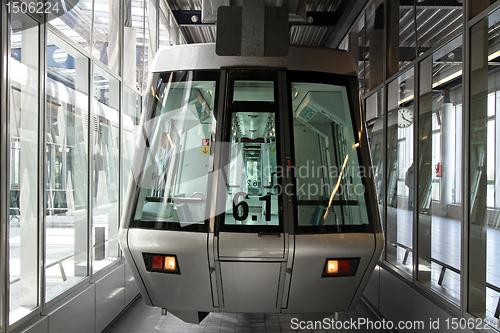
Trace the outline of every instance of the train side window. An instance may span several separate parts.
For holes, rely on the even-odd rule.
[[[294,174],[296,182],[296,188],[298,232],[333,232],[362,231],[369,223],[364,195],[364,187],[362,179],[364,170],[359,164],[347,91],[346,86],[319,83],[291,82],[292,96],[293,127],[295,158]]]
[[[134,219],[135,223],[143,226],[154,222],[155,228],[175,230],[202,231],[207,219],[206,213],[208,174],[212,141],[212,128],[216,80],[197,80],[197,72],[175,72],[158,74],[150,95],[141,136],[144,141],[143,164],[141,170],[136,170],[140,191]]]

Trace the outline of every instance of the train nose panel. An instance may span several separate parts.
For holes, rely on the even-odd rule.
[[[241,233],[221,233],[219,237],[219,256],[220,260],[236,258],[284,258],[284,239],[283,234],[278,232],[274,233],[265,234],[261,233],[251,233],[247,234]]]
[[[282,263],[277,262],[220,262],[224,299],[224,307],[232,312],[236,312],[253,313],[251,312],[268,313],[279,312],[277,305],[279,282],[279,277]]]

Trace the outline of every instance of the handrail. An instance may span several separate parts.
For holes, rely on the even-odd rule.
[[[71,254],[58,260],[52,262],[46,265],[45,264],[45,269],[49,268],[56,265],[56,264],[59,265],[60,270],[63,281],[66,281],[67,279],[62,262],[75,256],[75,254]],[[11,285],[20,281],[20,277],[10,280],[10,285]],[[103,244],[96,244],[92,246],[94,249],[97,245],[101,245]],[[104,243],[110,242],[108,238]],[[112,238],[115,239],[115,238],[116,237]]]
[[[433,262],[437,264],[446,269],[448,269],[458,274],[462,273],[461,272],[460,270],[450,265],[433,258],[431,258],[431,262]],[[486,283],[486,287],[490,288],[496,292],[500,293],[500,287],[491,284],[487,282]],[[404,245],[400,243],[397,243],[397,247],[398,246],[408,251],[413,252],[413,249]],[[442,286],[442,279],[443,277],[444,279],[444,274],[442,270],[442,278],[440,277],[438,284]]]

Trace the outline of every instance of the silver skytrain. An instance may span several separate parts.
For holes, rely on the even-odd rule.
[[[146,304],[165,309],[186,322],[197,323],[211,312],[329,314],[354,308],[363,292],[382,251],[383,241],[376,201],[366,129],[360,106],[358,84],[353,61],[349,53],[338,50],[291,46],[286,57],[226,57],[216,55],[215,44],[190,44],[160,50],[153,63],[149,91],[145,101],[120,231],[120,243]]]

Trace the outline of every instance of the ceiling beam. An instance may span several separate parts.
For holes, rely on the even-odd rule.
[[[340,43],[342,39],[347,33],[356,20],[363,9],[368,2],[368,0],[361,0],[355,1],[343,0],[337,11],[342,14],[339,19],[338,23],[329,33],[322,42],[321,46],[333,48],[337,48]]]
[[[427,0],[419,1],[417,0],[414,4],[414,0],[400,0],[400,8],[405,9],[411,9],[415,6],[419,9],[462,9],[464,4],[456,0]]]
[[[335,12],[308,11],[306,14],[306,23],[304,24],[296,23],[290,24],[296,26],[326,26],[333,27],[337,25],[339,21],[340,17],[339,13]],[[201,10],[173,10],[172,12],[179,26],[212,26],[216,24],[210,23],[205,24],[201,22]]]

